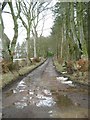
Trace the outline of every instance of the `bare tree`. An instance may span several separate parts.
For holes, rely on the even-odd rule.
[[[32,12],[34,13],[32,14],[34,19],[32,22],[32,26],[31,30],[32,28],[32,32],[34,43],[34,56],[36,59],[37,55],[37,43],[36,45],[37,42],[36,41],[38,40],[38,30],[37,29],[40,21],[42,21],[41,34],[39,36],[42,36],[44,26],[46,13],[45,11],[49,9],[51,9],[51,7],[49,7],[49,6],[51,2],[52,1],[48,2],[44,3],[45,2],[40,3],[39,0],[36,6]],[[39,16],[42,15],[42,17]],[[37,18],[35,18],[35,17],[36,17]]]
[[[39,20],[39,16],[44,10],[48,9],[50,9],[46,7],[51,3],[45,2],[44,1],[42,2],[38,0],[38,1],[33,0],[29,1],[24,0],[22,1],[21,2],[21,6],[20,4],[21,8],[21,12],[22,11],[20,15],[20,19],[22,22],[22,23],[26,30],[27,34],[27,39],[26,37],[27,43],[27,48],[28,54],[27,58],[29,62],[29,60],[31,55],[30,54],[30,50],[31,52],[30,47],[30,33],[31,31],[34,37],[34,57],[38,56],[36,54],[36,46],[37,32],[37,26],[39,22],[40,18]]]
[[[18,22],[17,22],[19,14],[20,14],[20,3],[18,3],[19,5],[17,6],[19,6],[17,11],[19,12],[15,13],[16,10],[15,10],[12,2],[4,2],[2,5],[2,13],[3,11],[5,6],[8,4],[10,9],[10,12],[4,12],[7,13],[11,14],[14,24],[14,35],[12,41],[10,41],[10,40],[6,34],[4,32],[4,25],[2,15],[1,18],[2,32],[2,39],[3,53],[3,58],[6,60],[8,60],[12,62],[13,64],[13,57],[14,53],[17,40],[18,36]]]

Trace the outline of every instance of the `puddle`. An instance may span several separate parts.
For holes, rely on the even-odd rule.
[[[15,94],[19,92],[19,93],[21,92],[28,91],[22,88],[21,89],[17,88],[13,90],[14,95]]]
[[[17,102],[14,104],[16,108],[22,109],[26,106],[28,105],[26,104],[30,105],[34,105],[38,107],[50,107],[54,105],[56,104],[54,103],[56,103],[50,95],[51,95],[51,92],[48,90],[44,89],[43,91],[39,91],[39,95],[37,92],[36,96],[33,91],[30,90],[28,96],[24,96],[22,99],[23,100],[21,100],[18,102]],[[50,96],[47,96],[48,95]]]
[[[32,95],[35,93],[31,91],[30,92],[29,90],[29,94]]]
[[[14,89],[13,92],[14,94],[18,92]]]
[[[27,95],[25,98],[25,95],[22,99],[22,100],[19,101],[14,103],[15,107],[19,109],[22,109],[27,106],[27,102],[28,98]]]
[[[54,112],[52,111],[47,112],[50,114],[51,114]]]
[[[27,100],[28,97],[23,97],[23,100]]]
[[[12,96],[8,98],[5,96],[3,100],[3,107],[5,111],[6,114],[7,112],[6,118],[13,116],[16,114],[20,117],[20,114],[24,115],[26,113],[24,112],[30,111],[31,111],[31,113],[29,112],[28,115],[29,115],[33,118],[34,117],[42,117],[44,113],[46,116],[47,114],[51,116],[48,117],[57,118],[72,118],[83,117],[87,116],[87,109],[83,109],[86,108],[86,103],[87,105],[85,98],[87,97],[82,97],[76,93],[76,89],[75,87],[71,87],[73,84],[68,78],[64,77],[56,77],[58,75],[52,70],[52,69],[47,66],[49,68],[45,70],[44,68],[40,70],[38,69],[31,75],[27,78],[27,77],[23,80],[14,86],[13,90],[8,90],[5,95],[9,96],[12,95]],[[62,81],[62,84],[58,85],[58,83],[61,83]],[[43,70],[44,71],[43,76],[42,74]],[[83,98],[83,100],[81,99],[79,98]],[[8,104],[8,108],[7,110],[7,106]],[[80,91],[81,87],[78,92]],[[57,78],[56,82],[55,80]],[[65,85],[66,83],[67,85],[67,86]],[[77,94],[78,95],[78,99],[77,96]],[[69,94],[70,91],[70,96]],[[72,94],[75,93],[74,95]],[[27,111],[24,110],[26,109]],[[40,76],[41,74],[42,76]],[[80,102],[80,106],[79,104]],[[16,109],[17,107],[17,111]],[[33,116],[32,114],[33,112]],[[30,79],[32,80],[29,80]],[[30,107],[27,107],[28,106]],[[39,110],[41,111],[38,111]]]
[[[22,101],[20,102],[18,102],[14,103],[15,107],[21,109],[22,109],[27,106],[27,103]]]
[[[66,95],[56,95],[56,99],[58,100],[56,100],[58,105],[61,107],[69,107],[73,105],[73,103],[71,99],[67,97],[69,96]]]
[[[19,82],[18,85],[19,86],[26,86],[25,82],[23,80]]]
[[[52,95],[50,91],[48,90],[44,90],[43,92],[47,95]]]
[[[46,106],[49,107],[53,106],[55,103],[52,98],[49,97],[44,100],[40,100],[37,104],[36,102],[36,106],[41,107],[41,106],[44,107]]]
[[[13,90],[14,95],[16,93],[25,91],[25,90],[27,86],[23,80],[20,82],[19,82],[15,90],[14,88]]]
[[[40,94],[39,95],[38,93],[37,98],[39,98],[39,100],[36,104],[36,106],[41,107],[46,107],[44,106],[49,107],[50,107],[54,105],[55,105],[56,102],[54,101],[52,97],[47,97]]]
[[[33,97],[29,97],[30,101],[32,98]]]
[[[66,110],[54,111],[50,114],[51,119],[52,118],[88,118],[88,110],[84,109],[85,108],[80,108],[78,107],[73,109],[73,107]]]

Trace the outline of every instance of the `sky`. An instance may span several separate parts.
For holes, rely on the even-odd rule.
[[[14,33],[13,29],[14,27],[12,17],[11,15],[7,13],[4,13],[2,14],[5,28],[5,31],[4,32],[6,33],[10,40],[14,39],[13,38]],[[47,11],[46,12],[47,15],[45,16],[45,20],[44,24],[43,33],[42,35],[46,37],[50,35],[52,24],[53,26],[53,21],[54,19],[52,15],[54,14],[49,10]],[[19,34],[17,42],[21,43],[20,44],[25,40],[26,36],[26,32],[24,28],[20,26],[19,29]],[[41,20],[38,27],[38,33],[40,34],[41,33],[42,23],[44,21]],[[56,0],[52,0],[51,5],[54,5],[56,2]],[[7,5],[4,10],[4,11],[8,11],[6,10],[10,11]]]

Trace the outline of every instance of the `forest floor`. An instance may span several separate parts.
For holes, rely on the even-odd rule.
[[[20,81],[5,89],[3,89],[2,94],[2,117],[5,118],[88,118],[88,98],[89,100],[88,94],[88,90],[75,84],[71,83],[71,81],[69,81],[67,82],[72,84],[65,84],[65,82],[63,80],[63,76],[57,73],[54,66],[51,58],[49,58],[45,63],[40,66],[30,73]],[[57,79],[62,76],[62,80]]]

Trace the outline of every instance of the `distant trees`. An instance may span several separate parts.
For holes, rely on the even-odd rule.
[[[50,44],[51,45],[50,41],[51,42],[50,38],[49,37],[45,37],[41,36],[39,38],[38,36],[38,41],[37,50],[37,54],[38,56],[47,57],[47,55],[49,48],[51,48]]]
[[[56,48],[56,53],[57,57],[63,58],[67,60],[69,59],[74,60],[76,60],[82,57],[82,55],[88,56],[87,55],[88,51],[87,50],[87,43],[88,37],[87,39],[88,33],[87,28],[88,20],[87,22],[88,13],[87,8],[88,3],[86,2],[61,2],[58,0],[58,1],[55,6],[54,10],[53,10],[55,18],[53,27],[52,28],[52,33],[51,33],[53,41],[56,45],[55,50]]]
[[[17,43],[15,51],[15,58],[20,58],[21,50],[20,51],[21,47],[19,43]]]
[[[15,53],[14,57],[17,58],[26,58],[27,56],[27,50],[26,41],[22,42],[21,46],[18,42],[15,49]]]
[[[50,37],[45,37],[42,36],[38,37],[37,43],[38,41],[37,48],[37,56],[40,57],[45,57],[43,58],[47,57],[48,52],[50,47],[51,42],[52,42]],[[18,43],[17,44],[15,49],[15,53],[14,58],[27,58],[27,42],[25,41],[23,41],[21,45]],[[34,55],[34,47],[32,46],[34,46],[33,42],[34,42],[32,37],[30,42],[31,48],[31,57],[35,56]]]
[[[31,0],[31,1],[22,0],[21,5],[20,3],[21,7],[21,11],[22,10],[20,15],[20,19],[22,22],[22,23],[26,30],[27,34],[27,39],[26,37],[27,42],[27,46],[28,56],[27,55],[28,59],[28,61],[31,55],[31,51],[30,46],[31,43],[29,42],[31,42],[30,37],[30,33],[32,33],[34,43],[33,41],[34,45],[33,44],[34,49],[34,57],[37,57],[37,47],[36,43],[38,42],[36,42],[38,38],[37,28],[39,23],[41,19],[40,16],[42,13],[43,12],[48,9],[48,5],[51,3],[42,1],[37,0],[39,1],[35,1]],[[43,18],[42,19],[43,21]]]
[[[63,58],[66,60],[70,59],[72,60],[76,60],[82,57],[82,55],[83,55],[87,56],[89,52],[88,42],[89,44],[88,37],[88,29],[87,31],[88,25],[88,20],[87,22],[88,16],[88,11],[89,6],[87,2],[60,2],[60,0],[57,2],[53,10],[54,15],[55,19],[54,20],[54,24],[52,28],[51,37],[46,37],[48,38],[43,37],[41,32],[41,34],[40,36],[38,33],[38,27],[40,20],[43,20],[45,14],[44,14],[46,10],[50,9],[49,2],[32,0],[30,1],[26,0],[22,0],[20,3],[19,0],[17,0],[13,2],[2,2],[2,6],[0,10],[1,14],[0,31],[0,38],[2,38],[2,45],[3,51],[2,49],[3,57],[4,59],[12,62],[15,50],[18,37],[18,35],[19,25],[23,25],[22,26],[26,31],[26,39],[25,43],[23,43],[22,46],[17,46],[21,48],[22,50],[22,57],[24,54],[23,52],[24,44],[27,48],[27,60],[29,64],[31,62],[29,61],[30,57],[35,56],[33,57],[42,56],[40,55],[46,56],[49,49],[50,50],[57,56],[57,59],[62,58]],[[4,31],[5,27],[3,17],[2,18],[3,11],[5,15],[6,14],[10,14],[11,18],[12,16],[13,24],[14,28],[13,26],[14,35],[12,39],[13,40],[10,40]],[[10,11],[4,11],[4,10],[5,7],[8,6],[9,10]],[[43,21],[42,30],[40,31],[43,31],[44,22]],[[41,18],[41,14],[42,16],[43,18]]]
[[[44,1],[38,1],[40,0],[36,1],[32,0],[31,1],[23,0],[21,1],[17,0],[15,1],[11,1],[13,2],[7,1],[3,1],[2,4],[1,9],[0,13],[1,11],[1,15],[0,32],[0,37],[2,37],[2,45],[3,51],[2,49],[3,59],[7,61],[7,60],[12,62],[13,65],[13,57],[15,53],[15,49],[18,37],[19,24],[20,25],[22,24],[26,31],[26,40],[27,46],[26,44],[27,50],[27,57],[28,65],[30,62],[29,58],[30,59],[32,52],[31,54],[31,49],[32,47],[30,41],[31,43],[30,38],[31,40],[31,34],[33,35],[34,41],[34,46],[33,44],[34,50],[34,57],[37,57],[37,48],[36,50],[37,46],[36,43],[38,36],[37,30],[37,26],[40,20],[40,15],[44,10],[48,9],[48,7],[49,3]],[[10,17],[11,15],[13,22],[13,24],[14,28],[13,26],[14,35],[11,41],[4,31],[5,27],[4,22],[2,15],[3,14],[10,14]],[[5,12],[4,9],[6,7],[8,8]]]

